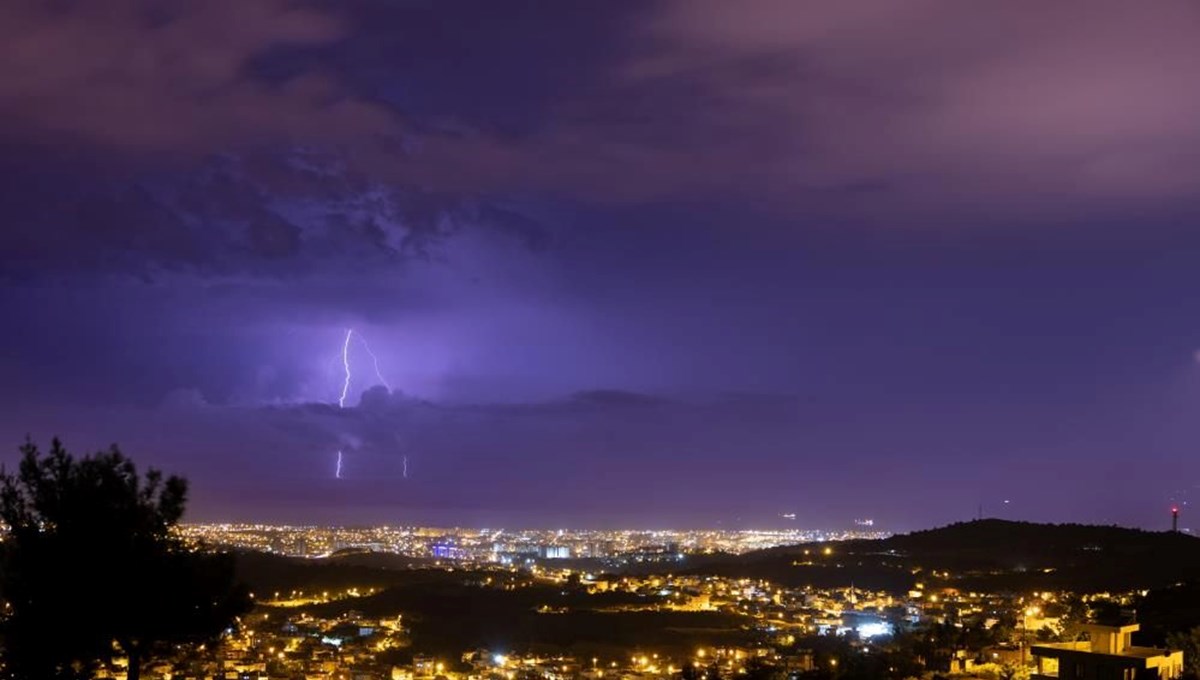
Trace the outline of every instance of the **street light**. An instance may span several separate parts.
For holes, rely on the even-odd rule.
[[[1023,632],[1022,639],[1022,652],[1021,661],[1024,666],[1027,662],[1029,643],[1029,617],[1040,614],[1040,608],[1036,606],[1024,608],[1022,620],[1022,628]]]

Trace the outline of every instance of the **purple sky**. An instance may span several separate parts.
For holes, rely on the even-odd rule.
[[[0,308],[8,322],[0,335],[1,461],[11,464],[26,433],[43,442],[56,433],[80,453],[117,441],[136,459],[192,479],[192,519],[609,526],[843,526],[865,516],[891,530],[987,515],[1166,527],[1168,505],[1200,495],[1200,87],[1200,8],[1189,2],[827,2],[546,2],[197,0],[50,3],[22,0],[0,4]],[[380,385],[365,345],[352,338],[347,406],[338,409],[346,328],[368,341],[392,393]]]

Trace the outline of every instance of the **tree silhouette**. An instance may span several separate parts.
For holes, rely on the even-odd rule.
[[[1125,624],[1129,622],[1122,609],[1120,603],[1110,599],[1098,599],[1092,601],[1090,608],[1090,617],[1096,624],[1116,626]]]
[[[245,589],[234,584],[232,557],[187,544],[171,531],[183,515],[187,493],[186,480],[151,469],[140,477],[133,463],[114,446],[110,450],[75,460],[56,438],[44,457],[30,440],[20,448],[23,456],[15,475],[0,469],[0,520],[6,525],[0,547],[0,598],[5,606],[0,626],[5,676],[17,679],[74,679],[91,677],[98,664],[119,653],[128,660],[128,680],[138,680],[141,662],[166,645],[203,641],[217,636],[250,606]]]
[[[1167,645],[1170,649],[1183,651],[1185,677],[1191,679],[1200,678],[1200,627],[1195,627],[1185,631],[1177,631],[1167,636]]]

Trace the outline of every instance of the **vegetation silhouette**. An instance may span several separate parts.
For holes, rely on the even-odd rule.
[[[235,583],[232,556],[185,543],[172,530],[184,513],[187,495],[186,480],[150,469],[143,476],[116,447],[76,460],[56,438],[44,456],[30,440],[20,447],[23,456],[15,473],[0,469],[0,520],[5,526],[0,551],[0,599],[4,606],[0,629],[5,677],[15,679],[80,679],[92,677],[98,665],[122,656],[128,660],[128,680],[138,680],[141,664],[172,645],[209,641],[231,626],[251,606],[247,591]]]
[[[1166,643],[1169,648],[1184,651],[1184,677],[1190,680],[1200,678],[1200,625],[1185,631],[1172,632],[1166,639]]]

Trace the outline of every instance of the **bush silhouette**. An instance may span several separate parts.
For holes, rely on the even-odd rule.
[[[0,519],[5,525],[0,551],[0,595],[4,608],[0,629],[5,676],[16,679],[90,678],[98,664],[123,655],[129,662],[128,680],[138,680],[141,663],[167,646],[213,639],[232,624],[251,604],[245,589],[235,584],[232,556],[185,544],[172,530],[185,512],[187,481],[152,469],[143,474],[116,448],[75,460],[56,438],[45,456],[28,440],[21,448],[23,457],[15,474],[0,469]]]

